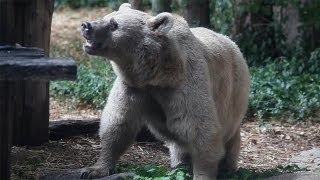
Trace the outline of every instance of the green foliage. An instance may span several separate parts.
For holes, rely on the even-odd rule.
[[[303,63],[294,59],[290,61],[285,58],[278,58],[276,62],[272,62],[262,67],[251,67],[251,91],[249,105],[249,114],[255,116],[259,119],[271,118],[281,118],[283,119],[288,118],[289,121],[294,121],[306,119],[317,121],[320,121],[320,74],[320,47],[310,54],[312,55],[307,62]]]
[[[147,166],[127,165],[118,165],[116,168],[116,172],[132,172],[136,174],[136,176],[132,179],[137,180],[191,180],[191,177],[186,168],[176,168],[171,170],[167,170],[164,166],[146,165]]]
[[[191,175],[188,172],[187,168],[182,167],[180,168],[175,168],[171,170],[167,170],[164,166],[149,165],[143,166],[123,164],[118,164],[116,168],[116,173],[127,172],[132,172],[137,175],[132,179],[137,180],[187,180],[192,179]],[[234,180],[239,179],[244,180],[259,179],[263,179],[268,177],[275,176],[285,173],[292,173],[300,171],[308,171],[304,168],[300,168],[296,165],[284,166],[286,167],[280,166],[271,169],[260,171],[252,170],[241,168],[236,172],[219,172],[218,179],[225,179]]]
[[[250,67],[251,77],[251,91],[249,105],[249,116],[254,116],[259,119],[279,118],[294,121],[306,119],[316,121],[320,121],[320,98],[319,94],[320,86],[320,54],[319,46],[320,38],[313,32],[319,32],[319,19],[318,12],[320,1],[315,1],[302,5],[300,1],[296,0],[266,1],[268,0],[256,1],[248,3],[241,3],[245,1],[220,0],[215,1],[210,1],[211,14],[211,22],[215,30],[224,34],[229,34],[236,41],[247,60]],[[301,23],[299,28],[300,34],[294,45],[289,46],[283,33],[283,25],[287,20],[286,16],[277,17],[272,7],[276,6],[282,10],[290,6],[298,9]],[[245,19],[248,14],[251,14],[250,19]]]
[[[210,16],[210,21],[212,25],[214,28],[214,30],[223,34],[230,34],[231,29],[232,27],[231,26],[234,20],[234,15],[232,1],[228,0],[211,0],[210,3],[210,7],[211,11]]]
[[[308,53],[314,50],[315,48],[320,47],[320,17],[319,13],[320,5],[320,1],[314,0],[310,2],[305,2],[307,3],[303,6],[299,6],[299,10],[300,16],[299,15],[300,24],[299,29],[301,33],[302,31],[302,38],[301,45],[304,50]]]
[[[307,169],[304,169],[300,168],[296,165],[289,165],[289,166],[282,167],[284,166],[279,166],[275,168],[261,171],[250,170],[242,168],[238,168],[240,169],[235,173],[226,172],[220,173],[218,179],[239,180],[237,179],[245,180],[249,180],[256,179],[254,180],[269,178],[267,177],[276,176],[285,173],[292,173],[300,171],[307,171]]]
[[[82,47],[82,42],[78,39],[73,39],[67,47],[58,46],[53,44],[50,49],[50,56],[54,57],[58,57],[62,56],[67,57],[73,57],[77,61],[78,65],[77,80],[75,81],[50,81],[50,95],[55,97],[72,99],[72,102],[75,102],[75,106],[79,103],[83,104],[90,105],[94,108],[101,109],[104,107],[107,98],[112,86],[115,76],[112,69],[110,64],[105,58],[94,56],[89,56],[83,52]]]
[[[92,105],[94,108],[101,109],[104,107],[108,94],[111,89],[115,76],[112,71],[111,66],[107,63],[103,59],[95,58],[93,66],[89,67],[82,64],[78,64],[78,77],[76,81],[55,81],[51,82],[50,87],[50,95],[55,96],[67,98],[71,98],[82,103]],[[98,68],[94,71],[94,67]]]
[[[296,59],[303,61],[307,59],[311,52],[320,46],[320,37],[318,32],[320,32],[320,17],[318,11],[320,7],[320,1],[313,1],[304,3],[304,4],[297,0],[290,0],[268,1],[269,0],[254,1],[247,3],[243,1],[221,0],[211,1],[210,2],[211,15],[210,13],[211,21],[215,31],[229,35],[235,40],[246,57],[249,64],[255,66],[264,65],[269,62],[265,60],[274,60],[279,57],[284,56],[288,57],[296,55],[297,47],[302,55],[306,58]],[[294,42],[294,44],[289,45],[286,41],[283,28],[289,17],[283,13],[289,7],[298,9],[300,22],[299,27],[299,35]],[[277,14],[274,8],[275,7],[280,10]]]

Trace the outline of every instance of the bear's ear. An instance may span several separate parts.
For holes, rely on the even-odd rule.
[[[152,18],[147,21],[147,25],[150,29],[151,31],[158,32],[162,34],[167,34],[170,30],[172,28],[174,21],[174,17],[169,13],[165,12],[157,15],[157,16]]]
[[[119,8],[119,12],[121,10],[127,9],[131,9],[131,4],[127,3],[123,3]]]

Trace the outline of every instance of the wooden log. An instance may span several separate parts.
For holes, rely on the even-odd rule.
[[[3,48],[2,49],[0,45],[0,80],[20,80],[24,79],[39,80],[57,80],[55,79],[63,80],[76,80],[77,68],[75,62],[70,58],[50,58],[44,57],[44,53],[43,50],[36,48],[15,48],[11,47]]]
[[[54,0],[4,0],[0,0],[0,42],[13,45],[17,43],[26,47],[36,47],[44,49],[45,56],[48,56],[49,52],[51,24],[53,10]],[[49,85],[48,81],[24,81],[20,80],[9,84],[15,93],[13,104],[14,108],[13,113],[14,114],[13,121],[13,144],[20,145],[38,145],[48,140],[49,107]],[[1,95],[4,92],[0,92]]]
[[[37,179],[40,180],[79,180],[80,178],[81,173],[81,169],[77,169],[65,170],[61,169],[61,170],[50,171],[39,173]],[[135,174],[130,172],[126,172],[124,173],[120,173],[111,175],[96,179],[97,180],[117,180],[134,179],[132,178],[136,175]]]
[[[90,119],[88,120],[58,120],[50,121],[49,124],[49,139],[52,140],[57,140],[68,137],[72,136],[76,136],[85,134],[89,135],[93,135],[97,133],[99,128],[100,120],[101,119]]]
[[[74,61],[70,58],[38,58],[40,59],[25,60],[19,59],[2,61],[0,60],[0,80],[18,80],[16,79],[33,80],[75,80],[76,76],[77,68]]]
[[[49,122],[49,136],[50,140],[57,140],[73,136],[84,135],[84,134],[89,135],[93,135],[97,134],[99,129],[100,119],[90,119],[86,120],[53,120]],[[136,138],[137,143],[138,142],[153,142],[157,141],[156,139],[147,128],[143,128],[138,134]]]

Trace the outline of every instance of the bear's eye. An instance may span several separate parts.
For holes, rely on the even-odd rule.
[[[118,27],[118,24],[113,17],[112,19],[111,17],[109,25],[111,31],[115,31]]]

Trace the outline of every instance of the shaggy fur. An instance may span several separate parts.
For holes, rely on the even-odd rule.
[[[172,167],[188,162],[192,167],[194,180],[210,180],[215,179],[220,167],[236,171],[240,145],[240,124],[245,114],[247,108],[249,89],[249,72],[245,61],[237,45],[227,37],[204,28],[190,28],[182,17],[166,13],[162,13],[154,17],[142,12],[131,9],[129,4],[123,4],[118,11],[112,13],[97,21],[83,24],[82,33],[87,42],[83,48],[88,54],[106,57],[111,60],[117,78],[109,95],[107,104],[102,114],[100,132],[102,151],[99,159],[94,166],[83,169],[81,178],[95,178],[107,176],[114,167],[117,160],[134,141],[137,134],[145,124],[155,136],[169,144]]]

